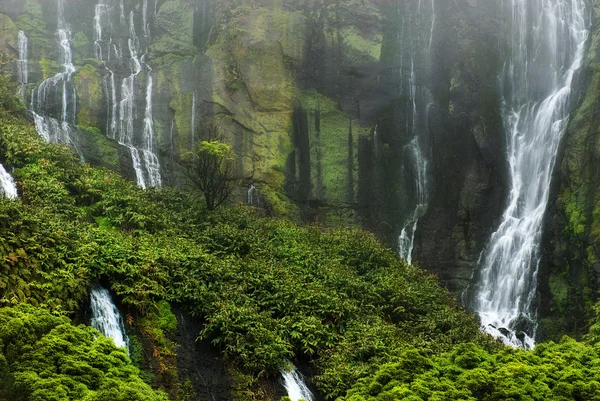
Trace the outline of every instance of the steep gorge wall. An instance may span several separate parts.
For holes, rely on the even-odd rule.
[[[547,214],[543,257],[541,263],[539,282],[540,304],[540,336],[556,339],[565,333],[579,336],[586,333],[590,323],[595,318],[594,305],[598,297],[598,281],[600,277],[600,127],[600,101],[598,97],[600,90],[600,54],[597,49],[600,44],[600,3],[596,0],[591,3],[594,9],[587,54],[580,74],[578,89],[573,93],[574,106],[555,169],[551,197]]]
[[[253,184],[259,189],[261,205],[279,214],[330,225],[360,225],[372,230],[394,248],[405,221],[414,208],[414,186],[404,150],[411,139],[410,113],[411,101],[402,89],[411,68],[420,72],[414,87],[428,93],[426,148],[429,181],[429,207],[418,225],[413,259],[436,274],[457,294],[467,285],[473,266],[502,208],[506,193],[504,149],[497,78],[503,63],[504,38],[498,3],[490,0],[436,1],[429,56],[410,60],[403,54],[415,38],[403,37],[403,27],[416,21],[405,10],[412,2],[383,0],[297,1],[271,0],[149,0],[145,6],[150,33],[144,58],[153,76],[153,119],[157,152],[164,182],[174,186],[188,184],[175,161],[206,133],[193,127],[213,121],[238,155],[238,171],[243,179],[235,200],[246,202],[246,187]],[[122,61],[100,62],[94,53],[94,7],[98,2],[91,0],[68,1],[64,16],[71,27],[77,101],[76,123],[84,129],[76,141],[86,160],[107,166],[135,180],[131,158],[125,148],[108,137],[109,95],[106,90],[107,65],[117,74],[128,67],[127,48]],[[56,36],[57,21],[55,0],[7,0],[0,7],[0,49],[8,59],[17,59],[17,30],[23,30],[29,38],[29,93],[40,81],[58,72]],[[132,13],[136,32],[142,38],[144,0],[123,0],[124,15]],[[117,18],[112,23],[115,37],[126,42],[129,27]],[[141,100],[148,77],[141,73],[135,92]],[[119,1],[106,1],[118,16]],[[143,101],[137,100],[137,114],[143,114]],[[416,25],[414,29],[430,31],[430,27]],[[16,63],[9,64],[16,77]]]

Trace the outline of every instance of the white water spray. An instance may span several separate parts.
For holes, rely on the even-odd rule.
[[[17,198],[18,194],[16,185],[14,180],[12,176],[7,172],[2,164],[0,164],[0,197],[5,197],[9,199],[13,199]]]
[[[104,288],[97,285],[92,289],[91,296],[91,305],[92,313],[91,326],[97,329],[104,335],[112,339],[117,347],[124,347],[128,349],[128,339],[125,334],[122,316],[113,302],[109,292]]]
[[[507,136],[511,186],[507,207],[497,230],[492,236],[479,261],[480,274],[475,287],[473,305],[480,318],[484,330],[502,339],[506,344],[531,348],[535,345],[536,313],[533,303],[536,291],[542,223],[548,200],[551,177],[560,140],[566,128],[569,112],[571,89],[576,72],[581,66],[588,33],[589,12],[583,0],[510,0],[511,55],[504,75],[504,123]]]
[[[18,80],[21,85],[26,85],[28,82],[28,72],[29,74],[28,65],[28,39],[23,30],[18,31],[18,41],[19,57],[17,61]]]
[[[95,7],[95,36],[97,40],[100,56],[106,52],[106,60],[104,64],[107,72],[103,80],[103,87],[107,103],[107,136],[116,140],[129,151],[138,186],[144,188],[162,185],[159,160],[155,150],[155,135],[152,108],[152,100],[153,84],[152,69],[144,62],[145,54],[145,49],[140,46],[140,41],[137,35],[134,14],[133,10],[129,12],[129,19],[125,20],[125,10],[123,2],[119,3],[119,19],[122,29],[129,33],[126,43],[126,47],[129,51],[129,58],[126,63],[129,67],[129,75],[122,78],[119,87],[116,83],[116,73],[110,68],[114,63],[123,64],[122,38],[113,38],[113,24],[118,26],[119,22],[112,23],[110,10],[102,0]],[[147,18],[147,1],[144,0],[142,7],[142,27],[144,38],[148,41],[150,36],[149,25]],[[141,95],[138,90],[140,77],[145,75],[146,91]],[[146,106],[142,115],[138,109],[143,100]],[[109,44],[105,52],[102,46],[103,42]],[[111,64],[111,57],[115,60]]]
[[[289,398],[293,401],[305,400],[308,401],[314,401],[314,397],[312,393],[308,388],[305,382],[303,377],[297,370],[293,365],[291,365],[292,369],[288,371],[287,369],[280,369],[284,382],[284,386],[288,394]]]
[[[64,0],[57,0],[58,29],[56,33],[59,52],[58,60],[64,70],[45,80],[36,88],[32,91],[30,107],[34,116],[38,133],[48,141],[68,144],[72,144],[70,136],[70,124],[75,122],[76,89],[71,79],[76,70],[72,61],[71,40],[71,31],[65,20],[64,9]],[[59,115],[52,117],[48,114],[53,112],[51,104],[60,102],[61,107]]]

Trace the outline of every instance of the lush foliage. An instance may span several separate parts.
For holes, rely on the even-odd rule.
[[[453,351],[435,358],[429,358],[417,350],[406,351],[398,362],[382,366],[375,375],[361,380],[350,390],[345,398],[347,401],[388,400],[396,399],[416,401],[434,400],[439,401],[463,400],[467,401],[518,400],[536,401],[555,400],[600,400],[600,347],[587,345],[565,337],[559,344],[550,343],[540,344],[532,351],[507,348],[492,354],[471,343],[460,344]]]
[[[230,146],[215,139],[198,142],[194,151],[184,154],[179,163],[185,168],[187,176],[200,192],[204,195],[208,210],[213,210],[227,200],[233,189],[233,183],[234,179],[233,174],[234,158],[235,154]],[[214,132],[214,126],[211,131]]]
[[[143,190],[108,171],[84,165],[64,146],[45,144],[25,120],[6,111],[0,120],[0,153],[3,162],[14,169],[20,196],[16,201],[0,199],[0,305],[11,306],[0,311],[0,390],[17,400],[110,399],[162,399],[141,382],[122,350],[118,350],[91,329],[71,326],[65,316],[80,309],[94,281],[108,282],[128,311],[127,322],[143,339],[132,342],[132,360],[154,368],[154,375],[144,377],[168,391],[172,398],[194,399],[189,380],[180,385],[176,367],[177,346],[172,340],[178,322],[169,305],[174,303],[203,323],[199,336],[217,346],[230,363],[237,399],[264,399],[265,393],[254,389],[256,379],[275,374],[287,360],[310,362],[318,373],[313,379],[326,398],[344,397],[354,400],[475,400],[600,399],[598,364],[600,348],[566,339],[560,344],[542,344],[533,352],[505,349],[480,332],[474,319],[463,312],[433,278],[416,267],[404,265],[392,251],[382,247],[372,235],[358,230],[300,227],[290,222],[260,217],[251,208],[225,207],[211,211],[200,196],[171,189]],[[149,343],[151,361],[140,362],[149,356],[140,350]],[[597,343],[597,323],[588,339]]]
[[[20,305],[13,308],[0,308],[0,399],[15,401],[53,401],[74,400],[97,401],[166,401],[167,397],[154,391],[139,378],[137,369],[131,365],[124,349],[116,348],[113,343],[91,327],[70,325],[68,318],[52,316],[47,310]]]
[[[375,371],[376,365],[397,359],[405,348],[418,347],[431,355],[448,350],[455,344],[471,339],[488,346],[489,340],[479,334],[476,322],[462,311],[436,281],[418,268],[403,264],[392,251],[381,247],[372,235],[356,230],[322,230],[316,227],[301,228],[290,222],[259,217],[252,209],[229,207],[210,212],[200,196],[168,189],[144,191],[108,171],[83,165],[65,146],[45,144],[30,126],[15,115],[0,119],[0,152],[14,169],[21,197],[19,201],[0,200],[1,281],[7,283],[0,294],[0,302],[11,304],[22,302],[46,306],[58,313],[74,312],[86,297],[93,282],[100,279],[108,283],[128,309],[139,333],[151,341],[164,386],[171,385],[174,346],[167,338],[175,323],[165,308],[165,301],[176,303],[205,323],[199,336],[212,342],[225,356],[245,372],[257,377],[275,372],[289,359],[312,360],[322,373],[315,379],[327,397],[341,396],[353,381]]]

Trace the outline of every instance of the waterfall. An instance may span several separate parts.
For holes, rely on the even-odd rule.
[[[0,164],[0,197],[5,197],[9,199],[14,199],[18,197],[17,189],[16,185],[12,176],[7,172],[2,164]]]
[[[590,11],[583,0],[510,0],[509,5],[511,54],[503,75],[504,101],[503,116],[508,145],[507,153],[511,183],[510,195],[498,229],[492,235],[479,260],[479,276],[475,283],[473,305],[481,320],[483,329],[510,345],[531,348],[535,345],[536,313],[533,303],[536,292],[539,251],[543,220],[548,200],[551,177],[560,140],[565,130],[569,114],[571,88],[576,72],[581,66],[588,33],[587,28]]]
[[[291,365],[292,369],[291,370],[283,369],[280,370],[284,382],[284,386],[288,394],[289,398],[293,401],[305,400],[308,401],[314,401],[314,397],[312,393],[308,388],[305,382],[303,377],[297,370],[293,365]]]
[[[146,101],[146,105],[144,121],[143,140],[142,150],[144,158],[145,168],[148,176],[147,179],[147,184],[152,187],[160,186],[161,184],[160,167],[158,158],[155,153],[154,148],[154,129],[152,109],[152,100],[153,80],[151,75],[151,71],[148,66],[149,73],[147,79]]]
[[[403,175],[412,177],[413,181],[412,195],[413,211],[405,220],[398,238],[398,248],[400,256],[408,263],[412,263],[412,254],[414,247],[414,240],[419,220],[426,214],[429,197],[428,164],[425,148],[429,131],[428,121],[429,117],[429,110],[432,103],[431,95],[428,90],[418,83],[426,79],[421,75],[421,68],[418,72],[415,63],[419,62],[426,66],[430,63],[435,27],[435,0],[431,0],[428,5],[422,0],[407,2],[398,1],[397,6],[398,17],[402,23],[398,33],[397,42],[400,48],[400,66],[398,70],[401,95],[405,95],[409,100],[409,108],[405,130],[413,138],[403,148]],[[426,30],[420,29],[424,25]]]
[[[144,62],[146,49],[141,46],[137,35],[133,9],[129,14],[129,18],[125,19],[125,6],[120,0],[118,11],[118,23],[112,24],[111,15],[112,9],[101,0],[95,7],[94,25],[95,29],[95,49],[96,57],[105,64],[106,74],[103,79],[103,88],[107,102],[107,121],[106,130],[107,136],[117,141],[129,150],[137,184],[142,188],[153,187],[162,185],[159,160],[155,150],[155,136],[152,107],[152,98],[153,84],[152,69]],[[129,33],[125,46],[129,51],[129,60],[123,61],[123,46],[121,38],[113,38],[114,25],[121,23],[121,30]],[[147,20],[147,0],[143,1],[141,14],[142,22],[143,40],[147,43],[150,37],[149,24]],[[115,72],[120,65],[129,65],[128,76],[122,77],[118,86]],[[136,93],[139,83],[139,75],[145,71],[146,89],[143,93]],[[143,115],[138,112],[138,105],[144,102],[145,106]]]
[[[196,101],[195,90],[192,95],[192,100],[191,121],[191,139],[192,147],[194,146],[195,142],[195,137],[196,117]]]
[[[251,184],[247,192],[247,199],[248,205],[253,206],[260,206],[260,201],[258,191],[254,184]]]
[[[26,85],[28,82],[28,39],[23,30],[18,30],[18,42],[17,44],[19,52],[19,57],[17,61],[18,78],[18,82],[22,85]]]
[[[49,141],[71,144],[69,124],[75,122],[76,89],[71,79],[76,70],[72,62],[71,39],[71,31],[65,20],[64,9],[64,0],[57,0],[58,28],[56,34],[59,53],[58,58],[63,70],[55,75],[44,80],[32,91],[30,107],[35,119],[39,134]],[[60,114],[53,110],[52,103],[60,103]],[[55,113],[54,117],[49,115]]]
[[[91,305],[92,313],[91,326],[97,329],[104,335],[112,339],[117,347],[124,347],[128,349],[128,339],[125,334],[122,316],[113,302],[109,292],[103,287],[97,285],[92,289],[91,296]]]

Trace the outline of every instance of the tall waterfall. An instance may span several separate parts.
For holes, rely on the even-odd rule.
[[[49,141],[67,144],[71,143],[69,123],[75,123],[76,92],[72,77],[76,70],[72,61],[71,40],[71,31],[65,19],[64,0],[57,0],[57,6],[58,26],[56,35],[59,53],[58,60],[62,67],[62,71],[53,76],[46,79],[32,90],[30,108],[35,117],[36,127],[40,135]],[[60,114],[55,109],[54,104],[60,104]]]
[[[282,377],[284,381],[284,386],[288,394],[289,398],[293,401],[305,400],[308,401],[314,401],[314,397],[312,393],[308,388],[304,380],[302,375],[298,372],[296,368],[292,366],[292,370],[281,369]]]
[[[497,231],[493,233],[479,261],[479,275],[475,288],[473,305],[485,330],[499,337],[507,344],[529,348],[535,346],[536,312],[533,303],[536,291],[539,250],[543,219],[549,195],[549,187],[560,139],[565,130],[569,114],[571,88],[576,72],[581,66],[588,33],[589,11],[584,0],[509,0],[511,54],[503,75],[504,98],[503,116],[508,145],[507,155],[510,169],[511,187],[508,203]]]
[[[422,0],[405,2],[398,0],[397,5],[397,10],[401,25],[398,35],[397,42],[400,47],[400,93],[408,98],[410,104],[405,129],[412,137],[409,143],[404,146],[403,156],[404,162],[404,175],[413,177],[412,200],[414,209],[406,219],[398,238],[398,248],[401,257],[411,264],[415,235],[419,221],[424,215],[427,210],[429,198],[428,165],[426,148],[427,146],[429,110],[432,103],[431,95],[427,88],[420,84],[424,79],[422,68],[417,68],[417,62],[427,67],[431,60],[432,47],[435,30],[435,0]]]
[[[96,286],[92,289],[91,296],[91,305],[92,313],[91,326],[97,329],[104,335],[112,339],[117,347],[124,347],[128,349],[128,339],[125,334],[122,316],[112,300],[109,291],[100,286]]]
[[[22,85],[26,85],[28,82],[28,76],[29,72],[28,65],[28,39],[24,31],[20,30],[18,32],[18,40],[17,45],[19,52],[19,57],[17,61],[17,76],[18,82]]]
[[[2,164],[0,164],[0,197],[5,197],[10,199],[14,199],[18,197],[17,189],[16,185],[12,176],[7,172]]]
[[[137,34],[136,25],[136,16],[132,9],[129,14],[129,18],[125,19],[125,7],[121,0],[118,10],[101,0],[95,7],[94,26],[94,40],[95,57],[104,63],[106,74],[103,79],[103,87],[107,104],[107,122],[106,131],[108,136],[116,140],[129,150],[136,176],[137,184],[143,188],[161,185],[160,165],[155,149],[155,135],[152,108],[152,96],[153,86],[152,69],[144,62],[146,49],[150,36],[149,25],[147,19],[147,1],[143,0],[141,20],[143,36],[141,41]],[[119,87],[115,71],[122,64],[128,65],[129,75],[122,77]],[[128,32],[126,43],[114,32]],[[145,88],[143,92],[136,89],[145,78]],[[145,104],[144,114],[138,111],[139,104]],[[125,60],[123,48],[128,50],[128,60]],[[136,98],[141,95],[143,99]]]

